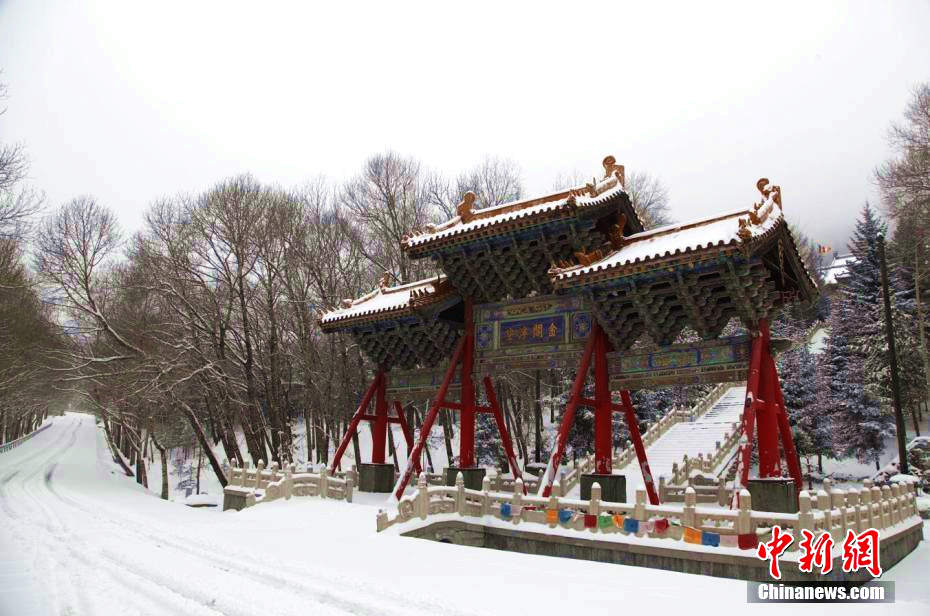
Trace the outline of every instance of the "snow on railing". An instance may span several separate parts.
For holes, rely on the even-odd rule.
[[[282,498],[289,499],[293,496],[316,496],[352,502],[353,489],[359,480],[355,468],[345,472],[343,477],[333,476],[325,466],[319,473],[309,472],[309,468],[300,472],[292,462],[281,470],[276,461],[266,471],[264,461],[260,460],[256,469],[240,468],[235,464],[229,471],[228,484],[224,490],[224,494],[245,497],[245,506],[249,506],[262,502],[268,502]]]
[[[17,447],[52,425],[51,423],[47,423],[41,426],[32,432],[12,441],[0,445],[0,453],[3,453]]]
[[[691,458],[685,453],[681,465],[673,462],[672,473],[669,483],[673,485],[681,485],[689,482],[690,478],[696,473],[713,475],[721,464],[725,462],[732,453],[739,441],[741,434],[741,423],[733,422],[728,430],[720,441],[716,441],[714,451],[706,453],[699,452],[696,458]]]
[[[720,383],[713,388],[690,409],[678,408],[673,408],[654,423],[642,434],[643,445],[647,449],[662,437],[673,426],[682,422],[695,420],[708,412],[733,385],[728,383]],[[573,489],[580,480],[582,474],[592,473],[594,469],[594,455],[590,454],[571,465],[569,469],[564,473],[560,482],[563,493],[567,493]],[[622,468],[634,461],[636,454],[632,442],[627,438],[624,448],[614,455],[612,463],[614,468]]]
[[[829,531],[836,545],[842,545],[847,528],[859,532],[871,528],[882,530],[889,529],[902,522],[919,521],[914,485],[899,484],[877,488],[867,481],[862,489],[834,490],[829,484],[815,494],[803,491],[800,496],[800,512],[791,514],[752,510],[750,493],[745,489],[740,492],[739,508],[735,510],[698,506],[695,489],[686,487],[684,506],[651,505],[647,503],[645,488],[636,489],[635,504],[603,502],[599,484],[594,483],[590,501],[556,496],[557,490],[548,498],[524,495],[522,483],[518,480],[512,493],[490,491],[490,478],[485,478],[482,490],[466,489],[460,473],[454,487],[429,486],[425,474],[421,474],[414,494],[401,498],[394,518],[382,509],[377,516],[377,531],[418,519],[422,521],[434,515],[450,514],[481,519],[489,517],[504,521],[599,533],[621,533],[698,543],[702,542],[702,533],[708,535],[710,544],[750,549],[769,534],[772,526],[778,525],[799,539],[802,528],[812,532]]]

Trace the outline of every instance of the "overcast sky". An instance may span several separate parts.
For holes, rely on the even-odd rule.
[[[146,206],[160,196],[204,189],[225,176],[248,171],[265,181],[294,186],[322,173],[338,182],[356,172],[367,155],[391,148],[452,176],[490,154],[517,160],[530,193],[547,192],[559,173],[599,174],[602,156],[611,153],[629,169],[647,170],[661,177],[671,191],[673,214],[678,221],[750,204],[759,197],[754,184],[762,175],[781,185],[785,210],[812,238],[840,249],[864,200],[878,200],[871,171],[888,153],[885,139],[889,122],[899,119],[915,83],[930,80],[930,2],[787,2],[722,4],[708,1],[683,4],[640,2],[528,4],[463,2],[223,3],[0,1],[0,66],[10,94],[0,121],[0,140],[24,142],[32,162],[31,178],[55,206],[78,194],[90,194],[116,210],[127,230],[139,229]]]

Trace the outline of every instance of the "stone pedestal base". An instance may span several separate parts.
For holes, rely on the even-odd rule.
[[[231,509],[239,511],[255,504],[255,496],[251,489],[235,486],[227,486],[224,490],[224,494],[223,511]]]
[[[581,500],[590,500],[591,488],[594,483],[598,483],[601,488],[601,500],[604,501],[622,503],[626,503],[626,479],[624,475],[602,474],[582,474],[580,480]]]
[[[393,464],[366,464],[364,463],[359,465],[358,469],[359,477],[359,484],[358,489],[363,492],[384,493],[389,493],[393,490],[395,479],[394,469]]]
[[[751,510],[781,513],[795,513],[799,511],[794,483],[793,479],[777,478],[748,479],[748,488],[751,498]]]
[[[466,468],[452,467],[447,467],[444,472],[444,477],[446,486],[454,486],[457,474],[460,472],[463,474],[464,484],[467,489],[481,490],[483,480],[486,474],[486,469],[477,467]]]

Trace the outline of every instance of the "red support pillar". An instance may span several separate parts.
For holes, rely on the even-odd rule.
[[[773,380],[778,378],[769,366],[771,358],[767,348],[762,359],[762,376],[760,384],[760,393],[761,399],[757,406],[757,436],[759,451],[759,477],[764,478],[781,477],[780,455],[778,445],[778,433],[777,410]]]
[[[461,384],[460,441],[459,468],[471,468],[475,466],[475,435],[476,417],[475,390],[473,378],[474,356],[474,326],[473,303],[472,299],[465,299],[465,329],[464,336],[465,344],[463,354],[461,370]]]
[[[596,321],[592,333],[594,337],[595,415],[594,429],[595,453],[595,474],[610,474],[612,470],[612,398],[609,386],[607,360],[606,356],[608,342],[605,334]]]
[[[760,323],[760,333],[753,338],[752,345],[746,395],[743,415],[742,426],[743,435],[739,460],[739,484],[742,488],[747,486],[751,462],[751,455],[755,430],[755,422],[761,372],[762,355],[765,345],[761,325],[766,322],[763,319]],[[738,494],[738,487],[734,492]]]
[[[383,375],[383,372],[379,372],[378,384],[376,392],[376,405],[375,420],[370,423],[372,438],[372,464],[384,464],[386,459],[386,442],[388,426],[388,414],[386,395],[386,380]]]

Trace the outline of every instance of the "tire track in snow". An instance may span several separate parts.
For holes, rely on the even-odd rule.
[[[230,545],[211,545],[189,538],[186,543],[170,539],[170,533],[178,530],[173,528],[158,534],[141,530],[152,525],[152,521],[124,515],[116,518],[101,508],[92,509],[56,488],[52,474],[46,484],[49,492],[64,504],[93,516],[100,522],[106,522],[120,533],[130,533],[150,545],[167,547],[187,557],[197,559],[209,567],[226,574],[248,578],[279,593],[285,591],[301,596],[307,600],[347,613],[377,616],[384,614],[408,614],[414,609],[425,613],[468,614],[457,610],[451,610],[440,602],[417,600],[386,589],[373,589],[362,580],[328,575],[305,568],[264,563],[254,555],[240,552],[229,557]],[[141,576],[159,577],[163,573],[156,570],[142,571],[137,563],[128,563],[123,559],[120,566],[135,567]],[[240,562],[256,562],[260,563],[253,567],[242,566]],[[365,595],[374,597],[363,601],[358,598]],[[119,558],[115,553],[109,552],[109,558]],[[356,588],[343,590],[348,584]],[[310,583],[310,579],[316,579],[318,583]]]

